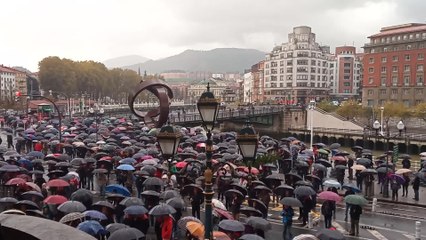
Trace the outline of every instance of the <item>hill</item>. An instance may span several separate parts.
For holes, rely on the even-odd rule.
[[[146,61],[150,60],[150,59],[137,55],[129,55],[127,56],[123,56],[106,60],[102,63],[108,68],[117,68],[125,66],[137,64],[146,62]]]
[[[139,66],[142,71],[146,71],[151,74],[164,72],[172,70],[180,70],[188,72],[204,71],[211,72],[242,72],[265,58],[265,53],[257,50],[251,49],[225,48],[220,48],[207,51],[195,50],[187,50],[177,55],[158,60],[152,60],[139,64],[130,65],[122,68],[131,69],[137,71]]]

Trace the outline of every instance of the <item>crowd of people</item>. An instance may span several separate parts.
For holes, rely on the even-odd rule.
[[[204,171],[208,160],[206,153],[206,134],[201,127],[189,129],[179,126],[183,136],[179,145],[178,154],[171,159],[163,158],[155,138],[160,129],[150,128],[137,120],[110,117],[96,118],[75,118],[63,122],[61,140],[58,134],[58,122],[44,121],[25,126],[18,117],[9,117],[1,130],[7,137],[8,144],[0,147],[1,158],[0,169],[3,198],[0,199],[0,206],[4,213],[29,215],[51,219],[87,232],[99,239],[115,239],[121,228],[136,232],[141,240],[153,231],[157,239],[204,239],[205,231],[201,212],[204,201]],[[214,235],[221,239],[247,239],[254,234],[263,238],[271,226],[266,221],[271,204],[282,204],[283,239],[293,239],[291,228],[296,215],[304,226],[308,224],[309,214],[316,210],[317,202],[322,204],[320,211],[324,216],[324,228],[333,229],[332,220],[335,215],[337,203],[344,199],[346,206],[346,221],[350,216],[351,226],[350,235],[359,235],[359,221],[363,207],[367,202],[363,196],[370,197],[377,193],[373,186],[377,176],[381,192],[388,188],[392,191],[392,199],[398,201],[399,189],[403,189],[402,197],[406,197],[411,182],[417,201],[421,176],[412,173],[409,155],[401,156],[403,168],[397,170],[387,154],[373,159],[371,151],[357,146],[352,147],[353,153],[340,150],[340,145],[314,144],[313,150],[307,149],[304,143],[292,137],[277,139],[267,136],[260,136],[257,156],[276,156],[269,162],[262,162],[251,168],[247,167],[239,153],[236,138],[238,133],[213,131],[213,167],[215,196],[213,200]],[[98,232],[86,226],[97,225]],[[187,210],[191,206],[191,217]]]

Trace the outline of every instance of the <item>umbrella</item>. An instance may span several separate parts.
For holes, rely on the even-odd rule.
[[[141,196],[146,197],[154,197],[158,198],[160,197],[160,193],[157,192],[152,190],[145,190],[147,191],[143,191],[141,194]]]
[[[367,158],[361,158],[359,159],[355,162],[358,162],[356,163],[362,165],[366,167],[370,166],[371,164],[371,160]]]
[[[24,193],[23,194],[22,192],[21,197],[26,200],[30,200],[35,199],[37,201],[39,201],[43,200],[44,196],[39,192],[35,191],[29,191]]]
[[[54,204],[58,205],[63,203],[69,200],[65,197],[61,195],[51,195],[46,198],[45,198],[43,202],[47,204]]]
[[[105,189],[107,193],[117,193],[126,196],[130,197],[131,195],[128,189],[121,185],[117,184],[111,184],[107,186],[106,187]]]
[[[366,174],[364,175],[369,174],[377,174],[377,171],[373,169],[365,169],[361,171],[361,174]]]
[[[15,207],[25,206],[27,210],[28,209],[39,209],[39,206],[35,203],[33,201],[27,200],[23,200],[19,201],[15,203]]]
[[[280,200],[281,204],[285,205],[283,206],[297,207],[301,207],[303,206],[299,199],[292,197],[285,197]],[[311,195],[313,194],[308,194]]]
[[[409,169],[401,168],[403,169],[399,169],[394,173],[397,174],[401,175],[406,173],[410,173],[413,171]]]
[[[103,213],[99,211],[95,210],[90,210],[83,212],[83,213],[87,220],[87,218],[90,218],[92,220],[98,220],[102,221],[103,220],[107,220],[107,216]]]
[[[27,181],[21,178],[14,178],[10,179],[9,181],[7,181],[5,185],[7,186],[20,185],[24,185]]]
[[[15,198],[11,197],[2,197],[4,198],[0,198],[0,205],[4,203],[14,204],[18,202],[19,201]]]
[[[113,210],[115,209],[114,204],[113,206],[110,202],[106,201],[99,201],[97,202],[93,204],[92,203],[92,208],[99,211],[100,210],[104,207],[108,208],[112,210]]]
[[[87,221],[85,221],[81,223],[77,226],[77,230],[78,229],[89,234],[90,235],[94,236],[99,235],[105,235],[108,233],[99,222],[91,220]]]
[[[187,216],[185,217],[184,217],[178,220],[177,224],[179,228],[184,229],[186,229],[186,224],[191,221],[194,222],[202,223],[200,219],[191,216]]]
[[[190,221],[186,223],[186,228],[190,233],[193,236],[199,238],[197,239],[201,239],[203,238],[205,233],[205,229],[203,224],[195,221]]]
[[[393,170],[391,168],[383,167],[379,167],[376,169],[377,173],[393,173]]]
[[[140,240],[145,239],[145,234],[136,228],[130,227],[125,227],[127,228],[122,228],[112,232],[110,236],[109,235],[108,240]]]
[[[150,177],[146,179],[143,183],[144,186],[161,186],[161,188],[164,184],[164,181],[161,179],[157,177]]]
[[[399,183],[399,184],[403,184],[405,183],[405,179],[400,175],[395,174],[391,174],[390,176],[389,174],[389,179],[390,179]]]
[[[333,150],[336,149],[340,148],[342,146],[338,143],[334,143],[330,145],[329,148]]]
[[[305,178],[310,181],[312,182],[317,181],[321,181],[321,180],[318,176],[312,175],[306,175]]]
[[[94,169],[92,172],[93,174],[97,174],[102,173],[104,174],[109,172],[108,171],[107,169],[99,168],[98,169]]]
[[[360,195],[356,195],[352,194],[353,195],[349,195],[344,198],[344,201],[349,204],[356,205],[360,205],[360,206],[368,204],[368,202],[364,197]]]
[[[81,203],[85,204],[85,206],[89,207],[92,205],[93,201],[93,193],[90,191],[86,189],[79,189],[77,190],[71,194],[70,200],[77,201],[81,202]]]
[[[284,196],[286,192],[290,192],[291,194],[291,196],[294,190],[295,189],[291,186],[284,184],[283,184],[279,186],[274,189],[274,193],[280,196]]]
[[[121,223],[111,223],[106,226],[106,230],[111,234],[114,232],[124,228],[129,228],[129,226]]]
[[[234,219],[233,217],[228,211],[217,208],[213,208],[214,212],[213,212],[215,216],[222,218],[229,219],[233,220]]]
[[[176,209],[183,209],[185,207],[185,203],[181,197],[174,197],[169,199],[166,201],[166,205],[167,204],[171,206]]]
[[[258,217],[252,216],[246,219],[246,223],[251,226],[255,229],[264,230],[262,231],[267,231],[271,229],[272,227],[271,223],[267,220],[261,217]]]
[[[242,232],[246,229],[245,228],[244,224],[238,221],[234,220],[222,220],[218,225],[219,228],[229,232]]]
[[[336,202],[340,202],[341,198],[339,195],[331,191],[324,191],[318,194],[318,198],[324,200],[328,200]]]
[[[225,205],[220,201],[217,199],[212,199],[212,205],[213,207],[221,209],[226,211],[227,210]]]
[[[313,188],[313,184],[311,182],[303,180],[299,180],[301,181],[297,181],[295,184],[296,188],[298,186],[308,186]]]
[[[316,235],[316,237],[320,240],[342,240],[346,239],[345,237],[340,231],[328,229],[320,229]]]
[[[167,190],[163,192],[160,192],[162,193],[158,196],[162,199],[167,200],[171,198],[178,197],[180,197],[180,193],[175,190]]]
[[[69,183],[61,179],[53,179],[46,183],[46,187],[66,187],[70,186]]]
[[[126,164],[131,165],[137,162],[134,158],[125,158],[121,160],[118,162],[121,164]]]
[[[319,159],[315,161],[317,162],[316,163],[320,164],[326,167],[332,167],[331,163],[328,161],[324,159]]]
[[[226,233],[219,231],[213,231],[213,238],[216,240],[231,240],[231,239]]]
[[[249,217],[252,216],[256,216],[260,217],[263,216],[262,212],[252,207],[251,207],[243,206],[245,207],[241,207],[240,212],[245,215]]]
[[[58,221],[61,223],[66,223],[71,222],[77,220],[82,220],[84,218],[84,214],[79,212],[72,212],[67,214]]]
[[[229,185],[231,189],[232,190],[236,190],[240,192],[241,194],[245,196],[246,194],[247,196],[247,189],[243,186],[240,185],[236,183],[233,183]]]
[[[308,196],[316,194],[315,189],[314,191],[311,187],[307,186],[299,186],[294,190],[294,194],[298,196]]]
[[[314,163],[313,166],[314,169],[317,170],[324,172],[327,172],[327,167],[323,165],[318,163]]]
[[[363,165],[357,164],[355,166],[354,164],[351,168],[356,171],[359,171],[357,170],[361,171],[367,168]]]
[[[135,205],[144,205],[143,201],[139,198],[135,197],[128,197],[126,198],[122,200],[121,200],[119,204],[127,207]]]
[[[163,203],[160,203],[160,204],[153,207],[149,212],[150,215],[157,216],[159,216],[173,214],[177,211],[171,206]]]
[[[229,197],[233,198],[235,196],[241,201],[243,200],[245,196],[239,191],[235,189],[232,189],[228,190],[224,193],[225,197]]]
[[[337,188],[341,188],[341,184],[336,180],[334,179],[328,179],[323,182],[324,187],[328,188],[331,187]]]
[[[36,184],[32,182],[26,182],[25,185],[34,190],[34,191],[41,192],[41,191],[40,187]]]
[[[299,235],[294,237],[293,240],[319,240],[316,236],[309,234],[301,234]]]
[[[62,212],[64,213],[79,212],[83,212],[87,209],[86,208],[81,202],[77,201],[67,201],[59,205],[57,209]]]
[[[265,191],[271,193],[272,193],[272,190],[269,188],[265,186],[261,185],[254,187],[254,190],[257,191]]]
[[[5,165],[1,167],[0,168],[0,172],[20,172],[21,170],[18,166],[14,165]]]
[[[124,209],[124,213],[131,215],[142,215],[148,213],[148,211],[144,206],[140,205],[131,205],[133,206],[129,206]]]
[[[361,192],[361,190],[356,186],[352,183],[347,183],[343,184],[342,188],[346,189],[350,190],[349,189],[353,191],[354,192]]]
[[[117,167],[118,170],[127,171],[132,171],[136,169],[132,166],[128,164],[122,164]]]
[[[348,169],[348,167],[344,165],[338,165],[334,167],[336,168],[335,169],[343,170]]]
[[[240,240],[263,240],[265,239],[255,234],[245,234],[238,239]]]

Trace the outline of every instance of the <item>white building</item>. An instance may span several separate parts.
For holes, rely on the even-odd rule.
[[[290,101],[293,103],[305,103],[312,99],[319,100],[328,96],[330,88],[330,76],[334,73],[330,71],[330,63],[333,62],[333,57],[330,53],[330,48],[327,46],[321,46],[316,41],[316,35],[311,32],[311,28],[306,26],[294,27],[293,32],[288,35],[288,42],[275,47],[266,57],[264,71],[264,92],[266,101]]]
[[[253,73],[251,72],[247,72],[249,73],[244,74],[244,78],[242,86],[243,88],[243,102],[246,103],[251,103],[252,101],[252,97],[254,89],[253,80]]]
[[[5,67],[1,65],[0,68],[0,81],[1,85],[0,90],[0,99],[3,100],[7,99],[11,100],[14,98],[16,89],[15,73],[16,71],[10,68]]]

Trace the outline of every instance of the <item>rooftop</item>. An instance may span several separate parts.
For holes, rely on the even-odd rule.
[[[398,34],[414,32],[426,31],[426,24],[416,23],[408,23],[410,24],[394,25],[396,26],[383,27],[380,31],[380,33],[370,36],[368,37],[371,38],[380,37],[385,36]]]

